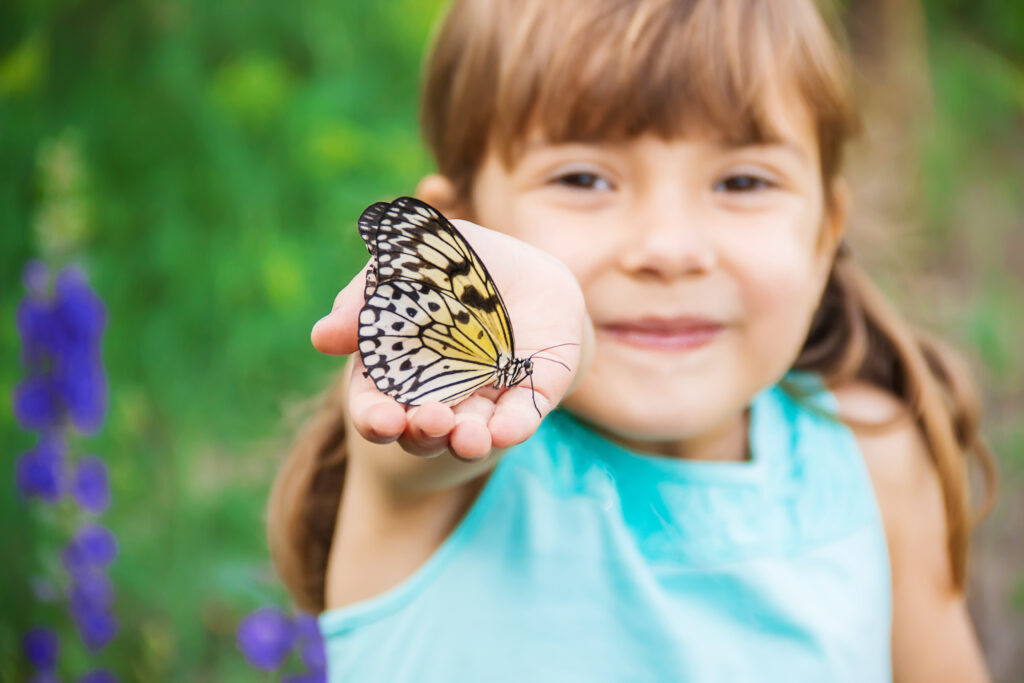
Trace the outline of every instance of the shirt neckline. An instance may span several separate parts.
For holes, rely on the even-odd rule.
[[[785,436],[778,428],[778,420],[785,420],[781,404],[781,387],[774,385],[759,392],[751,401],[748,431],[748,440],[751,458],[744,461],[724,461],[690,460],[644,453],[627,448],[600,434],[566,411],[556,411],[552,416],[562,420],[585,447],[585,451],[605,460],[613,467],[670,479],[741,485],[758,483],[762,481],[771,463],[776,461]]]

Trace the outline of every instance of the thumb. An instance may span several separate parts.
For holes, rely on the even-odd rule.
[[[311,331],[311,341],[314,347],[322,353],[333,355],[344,355],[354,353],[358,347],[358,314],[364,303],[365,280],[368,263],[336,296],[331,312],[316,322]]]

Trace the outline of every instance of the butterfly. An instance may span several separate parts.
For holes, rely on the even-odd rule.
[[[454,226],[438,210],[415,198],[401,197],[391,202],[378,202],[368,207],[359,218],[358,228],[372,259],[366,272],[365,303],[359,314],[358,349],[367,375],[379,390],[405,405],[414,406],[435,400],[447,404],[457,403],[485,385],[504,389],[518,384],[533,374],[532,358],[516,358],[511,321],[500,294],[481,259]]]

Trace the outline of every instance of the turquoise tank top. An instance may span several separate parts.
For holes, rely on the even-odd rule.
[[[871,484],[854,437],[847,427],[811,408],[835,409],[834,399],[811,375],[795,377],[820,389],[797,402],[778,385],[762,391],[751,404],[750,422],[751,461],[730,463],[687,461],[630,452],[602,437],[565,412],[553,411],[530,440],[507,451],[470,510],[436,552],[403,583],[371,599],[323,613],[318,620],[325,640],[330,682],[389,683],[532,683],[854,681],[858,683],[891,680],[890,646],[891,590],[886,541]]]

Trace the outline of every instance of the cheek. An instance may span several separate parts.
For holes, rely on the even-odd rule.
[[[743,306],[749,327],[760,344],[772,349],[773,353],[795,356],[803,342],[812,315],[816,307],[820,288],[820,266],[813,239],[809,234],[781,231],[764,232],[772,239],[750,239],[744,246],[733,249],[734,260],[731,266],[739,281]]]

